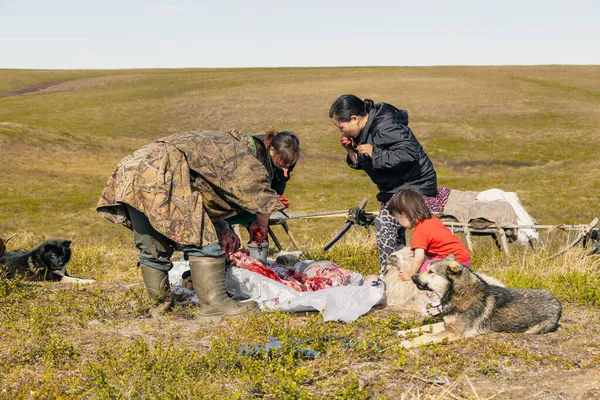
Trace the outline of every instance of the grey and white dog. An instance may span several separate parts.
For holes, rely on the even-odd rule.
[[[557,330],[562,311],[561,303],[549,291],[536,289],[516,289],[490,285],[470,270],[451,258],[430,265],[428,270],[412,277],[413,281],[419,289],[434,291],[441,299],[443,322],[407,331],[397,333],[406,337],[410,334],[429,333],[402,342],[401,346],[407,348],[429,343],[439,343],[445,340],[452,341],[462,338],[471,337],[494,332],[510,332],[532,334],[541,334]]]

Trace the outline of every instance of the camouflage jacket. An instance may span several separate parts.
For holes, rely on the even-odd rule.
[[[154,229],[180,245],[196,245],[201,247],[219,242],[214,223],[244,211],[256,214],[268,214],[284,208],[275,191],[271,189],[268,171],[256,156],[256,147],[251,137],[234,130],[228,134],[214,131],[200,131],[177,133],[158,140],[139,149],[122,160],[117,166],[105,187],[97,206],[97,211],[111,222],[120,223],[131,229],[131,225],[125,204],[132,206],[146,215]]]

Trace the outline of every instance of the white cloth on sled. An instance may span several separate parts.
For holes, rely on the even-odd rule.
[[[263,311],[279,310],[289,312],[322,311],[324,321],[334,321],[351,322],[367,312],[374,306],[381,302],[384,296],[385,288],[382,283],[376,286],[353,286],[353,285],[333,287],[311,292],[298,292],[282,284],[257,273],[241,268],[227,268],[225,276],[226,291],[235,298],[251,299],[257,302]],[[189,290],[180,286],[182,273],[190,269],[187,261],[173,262],[173,267],[169,273],[169,279],[174,294]],[[190,300],[194,303],[198,303],[197,297],[192,292]]]
[[[507,192],[494,188],[485,191],[479,192],[477,196],[477,200],[490,201],[503,200],[509,203],[514,210],[517,216],[517,225],[534,225],[536,221],[530,216],[520,202],[516,193],[514,192]],[[536,229],[523,228],[525,229],[518,228],[517,233],[517,239],[519,243],[526,244],[531,240],[539,240],[539,235]]]

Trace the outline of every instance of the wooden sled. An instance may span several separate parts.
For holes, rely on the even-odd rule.
[[[513,237],[519,229],[523,229],[575,231],[579,232],[578,236],[564,249],[549,258],[550,260],[563,254],[583,241],[585,246],[590,241],[596,248],[596,253],[598,246],[598,230],[593,228],[598,224],[598,218],[594,218],[589,224],[583,225],[508,225],[501,227],[492,224],[483,228],[476,227],[469,223],[462,223],[448,220],[441,217],[443,224],[450,228],[455,232],[462,231],[465,235],[469,250],[473,251],[472,236],[492,236],[499,250],[503,250],[506,255],[510,255],[508,244],[508,237]],[[534,249],[534,244],[530,240],[530,246]]]
[[[472,236],[490,236],[494,241],[498,249],[509,255],[509,239],[515,238],[519,229],[553,230],[564,231],[579,231],[578,235],[569,245],[559,252],[548,258],[551,259],[556,258],[581,243],[586,247],[590,244],[592,249],[589,254],[593,254],[600,253],[600,238],[599,229],[595,228],[598,223],[598,218],[594,218],[589,224],[571,225],[560,224],[556,225],[508,225],[501,227],[494,224],[489,224],[484,227],[477,226],[472,223],[462,223],[455,220],[446,218],[443,215],[439,217],[445,225],[455,232],[460,232],[464,233],[469,250],[473,252],[473,247]],[[301,249],[295,240],[287,223],[288,219],[304,219],[334,217],[348,217],[348,210],[338,210],[336,211],[327,211],[302,214],[284,214],[277,213],[272,216],[268,225],[282,225],[286,233],[297,250]],[[281,250],[281,246],[270,228],[269,232],[279,250]],[[529,244],[535,250],[534,244],[531,240]],[[374,212],[368,214],[375,215],[378,213]]]

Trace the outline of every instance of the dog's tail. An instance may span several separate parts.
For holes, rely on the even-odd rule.
[[[477,272],[476,271],[476,275],[480,278],[487,284],[492,286],[505,287],[506,287],[503,282],[502,283],[499,279]]]

